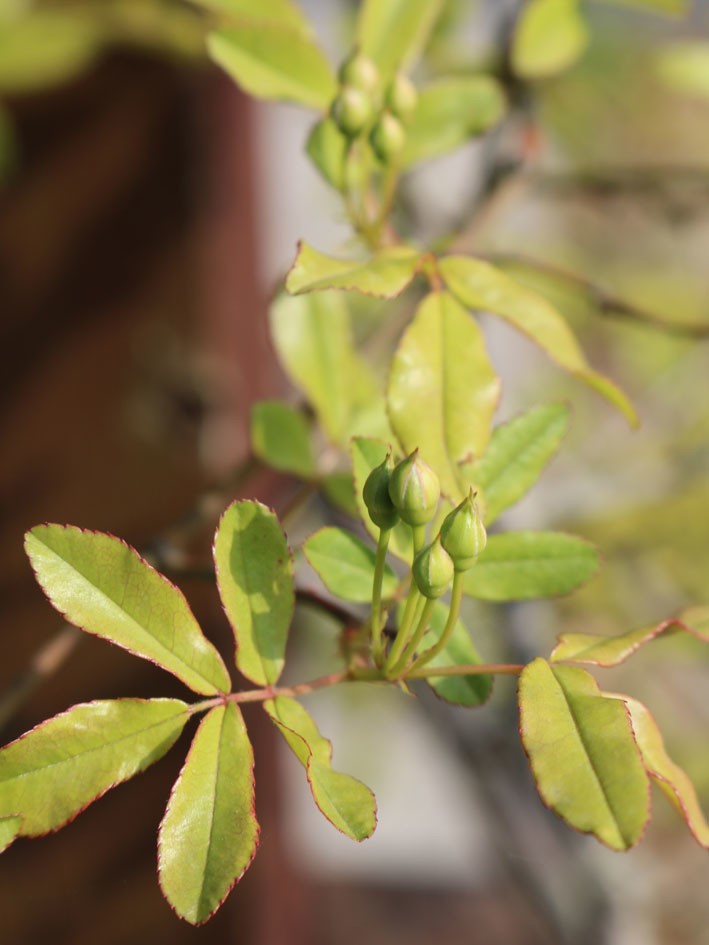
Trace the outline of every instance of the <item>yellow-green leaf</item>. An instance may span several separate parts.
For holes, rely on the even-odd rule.
[[[430,34],[444,6],[443,0],[363,0],[359,12],[357,24],[357,45],[360,51],[377,63],[384,77],[399,69],[407,69],[414,64],[423,50]]]
[[[159,830],[158,851],[159,880],[164,895],[179,916],[193,924],[202,924],[216,911],[250,864],[258,846],[259,830],[254,808],[253,754],[241,713],[234,702],[211,710],[200,724],[181,772],[174,786]]]
[[[434,668],[442,666],[478,664],[483,663],[465,625],[459,619],[455,625],[451,638],[442,651],[424,665],[432,670],[426,681],[441,699],[451,704],[469,707],[478,707],[488,700],[492,689],[492,676],[485,674],[473,674],[466,676],[435,676]],[[438,641],[447,621],[448,606],[436,601],[430,619],[430,628],[423,640],[418,652],[423,652]]]
[[[25,536],[25,549],[40,585],[54,607],[70,622],[87,632],[115,643],[130,652],[155,663],[175,675],[196,692],[207,695],[230,691],[231,683],[226,667],[214,646],[205,638],[181,591],[166,578],[153,569],[135,550],[120,540],[109,535],[56,524],[33,527]]]
[[[530,0],[523,9],[516,26],[512,46],[512,67],[517,75],[526,79],[540,79],[558,74],[573,64],[582,54],[588,43],[588,29],[580,11],[578,0]]]
[[[275,469],[296,475],[304,479],[312,478],[317,470],[311,441],[308,422],[301,411],[281,401],[270,400],[257,402],[251,409],[250,422],[251,443],[254,454]]]
[[[5,851],[19,835],[22,821],[22,818],[18,816],[0,817],[0,853]]]
[[[274,722],[305,769],[314,800],[325,817],[340,831],[355,840],[360,841],[372,835],[376,825],[376,802],[373,794],[363,783],[350,776],[333,770],[331,766],[332,747],[330,742],[321,735],[313,719],[302,705],[291,698],[281,696],[264,702],[264,708]]]
[[[407,454],[418,446],[421,458],[437,472],[443,494],[456,501],[463,497],[464,485],[460,472],[460,464],[483,453],[489,438],[491,421],[499,399],[500,383],[488,358],[482,333],[476,323],[452,296],[444,292],[433,292],[425,298],[403,335],[393,359],[389,377],[388,404],[390,423]]]
[[[326,527],[320,529],[308,538],[304,544],[303,549],[309,562],[330,592],[345,600],[359,602],[369,602],[372,596],[375,561],[375,552],[355,535],[337,527]],[[396,591],[398,580],[391,568],[386,564],[383,577],[382,595],[384,599],[391,597]]]
[[[638,425],[637,414],[627,397],[613,382],[590,367],[574,335],[565,320],[549,301],[485,261],[463,256],[450,256],[440,260],[439,269],[450,290],[463,304],[477,310],[488,311],[503,317],[528,336],[562,367],[593,388],[621,411],[632,425]]]
[[[422,255],[415,250],[404,246],[389,247],[379,251],[374,257],[366,261],[351,261],[338,259],[320,253],[301,240],[295,261],[286,278],[286,290],[293,294],[328,289],[344,289],[384,298],[392,298],[400,294],[409,284],[417,273]]]
[[[215,536],[213,551],[218,589],[225,612],[234,632],[236,647],[236,665],[240,672],[258,686],[271,686],[278,680],[284,664],[285,649],[294,606],[294,589],[292,561],[286,538],[275,514],[259,502],[251,500],[236,501],[230,505],[221,517]]]
[[[225,15],[242,23],[261,25],[265,24],[278,27],[291,29],[298,32],[307,37],[312,35],[313,31],[311,25],[298,5],[290,0],[191,0],[198,5]]]
[[[639,841],[649,817],[649,782],[626,709],[618,699],[604,697],[592,676],[579,667],[552,666],[538,657],[524,668],[519,680],[520,733],[542,801],[571,826],[584,833],[591,833],[612,849],[627,850]]]
[[[171,699],[119,699],[80,704],[40,724],[0,751],[0,817],[21,816],[20,835],[37,836],[60,828],[110,788],[130,778],[163,756],[177,739],[189,717],[189,706],[182,701]]]
[[[328,183],[338,190],[342,190],[344,183],[344,163],[348,145],[348,141],[331,118],[327,117],[317,122],[312,129],[306,144],[306,151],[311,160]]]

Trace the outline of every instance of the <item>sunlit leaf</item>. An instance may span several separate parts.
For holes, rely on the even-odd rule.
[[[297,4],[291,0],[191,0],[195,4],[225,15],[242,23],[262,25],[269,25],[293,30],[306,36],[311,36],[313,32],[311,25]]]
[[[557,403],[537,407],[495,428],[485,452],[478,460],[465,464],[460,468],[467,481],[483,490],[486,511],[485,520],[487,524],[492,523],[502,511],[520,499],[536,481],[547,463],[556,451],[568,428],[570,410],[565,404]]]
[[[194,691],[207,695],[230,691],[231,683],[226,668],[216,649],[204,636],[181,591],[153,568],[131,547],[114,537],[69,526],[50,524],[33,527],[25,536],[25,549],[40,585],[52,604],[67,620],[89,633],[107,639],[134,654],[156,663],[179,678]]]
[[[293,294],[326,289],[339,289],[352,290],[377,297],[392,298],[400,294],[411,282],[418,270],[422,255],[415,250],[402,246],[384,248],[368,261],[351,261],[338,259],[320,253],[301,240],[295,261],[286,278],[286,289]]]
[[[709,98],[709,41],[677,41],[661,50],[656,57],[656,67],[658,75],[665,85],[674,91],[704,99]]]
[[[593,388],[624,413],[630,423],[636,425],[638,420],[635,410],[624,393],[607,378],[591,369],[574,335],[565,320],[549,301],[485,261],[463,256],[448,256],[439,262],[440,272],[451,290],[463,304],[473,309],[492,312],[506,319],[527,335],[561,366]]]
[[[381,440],[362,437],[352,437],[350,449],[355,487],[355,499],[361,521],[374,540],[378,539],[379,529],[371,520],[362,495],[365,482],[372,470],[383,462],[389,450],[388,444]],[[413,544],[411,527],[400,521],[394,527],[390,536],[389,549],[393,554],[408,563],[412,561]]]
[[[302,412],[281,401],[259,401],[252,407],[250,421],[251,443],[254,454],[273,468],[308,479],[315,475],[316,465],[310,437],[309,425]]]
[[[327,182],[338,190],[342,190],[344,183],[344,163],[348,143],[346,138],[340,131],[332,119],[328,117],[316,123],[312,129],[306,144],[306,152]]]
[[[629,712],[635,737],[647,772],[665,794],[687,824],[692,834],[699,844],[709,850],[709,828],[699,803],[694,786],[685,772],[669,758],[666,752],[662,736],[655,720],[645,705],[631,697],[604,692],[606,696],[618,698],[624,702]]]
[[[638,629],[613,637],[584,633],[568,633],[562,634],[550,657],[551,662],[570,662],[590,664],[608,667],[621,663],[645,644],[659,636],[680,632],[689,632],[704,642],[709,642],[709,607],[693,607],[684,611],[676,618],[663,621],[655,625]]]
[[[385,77],[398,69],[406,69],[413,65],[421,53],[443,7],[443,0],[365,0],[360,6],[357,24],[357,47],[376,62]]]
[[[340,831],[353,839],[360,841],[372,835],[376,825],[376,801],[371,791],[361,782],[350,776],[333,770],[331,766],[332,747],[330,742],[320,734],[313,719],[302,705],[291,698],[280,696],[275,699],[264,702],[264,708],[275,723],[300,762],[305,768],[314,800],[325,817]]]
[[[300,32],[284,26],[247,24],[230,26],[208,35],[207,48],[211,58],[220,66],[248,93],[259,98],[292,102],[321,111],[327,109],[336,91],[335,77],[330,65],[318,46]]]
[[[18,816],[0,817],[0,853],[7,849],[20,833],[22,818]]]
[[[612,849],[627,850],[640,839],[649,816],[649,783],[626,709],[619,700],[603,696],[593,678],[582,668],[550,665],[538,657],[523,669],[519,681],[520,735],[542,800],[571,826],[584,833],[591,833]]]
[[[502,117],[507,106],[503,90],[497,80],[487,75],[447,77],[440,79],[420,89],[418,103],[412,122],[408,128],[402,163],[406,166],[447,153],[463,144],[472,137],[483,133],[496,124]]]
[[[530,0],[522,10],[514,34],[512,48],[512,67],[516,74],[525,79],[540,79],[559,74],[578,60],[588,44],[588,29],[581,14],[578,0]]]
[[[282,671],[287,638],[294,607],[294,589],[292,560],[284,533],[274,513],[257,501],[237,500],[230,505],[221,517],[215,536],[213,551],[219,592],[225,612],[234,632],[236,647],[236,665],[240,672],[258,686],[274,685]]]
[[[303,547],[306,557],[330,592],[347,601],[367,602],[371,600],[372,594],[375,560],[375,552],[355,535],[336,527],[325,527],[316,532],[306,540]],[[387,564],[384,574],[382,594],[384,598],[391,597],[396,590],[398,582],[395,574]]]
[[[499,399],[500,383],[488,359],[483,336],[477,324],[453,297],[442,291],[427,296],[419,307],[413,320],[405,331],[394,356],[389,376],[388,403],[390,422],[406,454],[418,447],[421,456],[438,474],[442,492],[453,500],[459,500],[465,490],[458,466],[466,460],[483,453],[489,438],[491,421]]]
[[[234,702],[211,710],[202,721],[194,738],[185,763],[174,786],[159,830],[158,855],[159,879],[163,894],[179,916],[193,924],[205,922],[219,907],[251,863],[258,844],[259,832],[254,806],[253,752],[240,711]]]
[[[466,676],[435,676],[433,671],[427,682],[440,698],[451,704],[472,707],[480,706],[488,699],[492,689],[492,676],[485,674],[474,674]],[[425,666],[433,669],[438,666],[481,664],[481,659],[467,630],[460,619],[456,623],[450,640],[443,650],[429,661]],[[421,652],[437,642],[447,621],[448,607],[437,601],[432,611],[429,630],[422,641]]]
[[[599,556],[594,546],[580,538],[562,533],[523,531],[490,535],[485,549],[480,555],[475,565],[465,574],[464,592],[470,596],[487,600],[518,600],[554,596],[568,593],[587,581],[599,568]]]
[[[60,828],[112,787],[130,778],[163,756],[177,739],[189,717],[189,705],[174,699],[125,699],[80,704],[42,723],[0,750],[0,817],[21,815],[20,835],[37,836]]]

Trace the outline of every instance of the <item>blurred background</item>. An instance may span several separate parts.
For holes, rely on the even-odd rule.
[[[212,583],[199,576],[219,511],[236,495],[254,496],[286,510],[303,489],[296,481],[249,462],[248,408],[261,397],[293,396],[268,340],[267,305],[301,238],[326,251],[348,250],[351,237],[339,202],[301,152],[313,118],[291,107],[253,102],[205,59],[205,14],[181,0],[0,0],[0,421],[2,432],[0,563],[0,719],[4,743],[75,702],[120,696],[182,695],[182,689],[154,667],[63,626],[36,586],[22,550],[23,532],[40,521],[66,522],[119,535],[146,552],[181,584],[210,638],[227,654],[232,641]],[[566,398],[574,407],[574,423],[562,449],[531,495],[504,515],[503,526],[570,529],[599,544],[604,570],[570,599],[509,605],[470,604],[465,618],[487,660],[523,660],[548,651],[561,629],[612,634],[659,621],[689,604],[709,602],[709,14],[709,3],[656,0],[581,4],[591,39],[581,58],[560,76],[526,84],[510,78],[505,55],[520,4],[501,0],[449,0],[419,74],[492,71],[508,84],[511,113],[494,132],[410,174],[397,212],[402,231],[428,243],[455,229],[470,250],[495,260],[554,300],[578,333],[592,362],[628,390],[643,417],[640,432],[630,432],[618,412],[556,368],[511,329],[483,317],[491,355],[505,385],[498,421],[540,402]],[[379,802],[378,832],[361,847],[336,834],[314,808],[301,770],[251,706],[244,713],[256,746],[257,809],[263,837],[255,863],[212,922],[195,930],[173,916],[158,889],[155,865],[156,828],[188,742],[184,739],[159,765],[103,798],[56,836],[16,843],[0,859],[1,940],[12,945],[147,942],[287,945],[558,943],[617,945],[701,945],[707,941],[709,860],[659,793],[648,833],[637,849],[621,856],[571,832],[540,804],[518,741],[513,680],[499,679],[491,705],[474,712],[367,687],[315,693],[306,702],[335,748],[335,763],[373,787]],[[624,666],[597,674],[605,689],[630,692],[649,704],[663,728],[671,756],[688,770],[709,810],[709,656],[697,641],[678,636],[656,642]],[[295,681],[333,666],[337,627],[305,607],[294,625],[290,674]],[[303,2],[335,63],[350,50],[355,6],[342,0]],[[293,541],[342,512],[311,495],[291,524]],[[358,338],[381,320],[382,302],[352,300]],[[395,335],[371,354],[383,381]],[[415,288],[396,304],[395,326],[414,309]]]

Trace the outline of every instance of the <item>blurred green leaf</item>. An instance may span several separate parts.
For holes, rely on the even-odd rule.
[[[480,599],[501,601],[537,598],[567,594],[587,581],[599,568],[599,556],[594,546],[580,538],[561,532],[506,532],[489,536],[486,547],[473,567],[465,574],[464,591],[467,595]]]
[[[308,538],[303,546],[306,557],[329,591],[344,600],[359,602],[370,602],[372,595],[375,561],[375,552],[355,535],[337,527],[326,527],[320,529]],[[398,579],[390,567],[386,564],[383,579],[382,596],[385,600],[395,593],[398,583]]]
[[[281,401],[271,400],[255,403],[251,410],[250,421],[251,443],[254,454],[273,468],[308,479],[315,475],[316,463],[310,439],[310,431],[308,423],[302,412]]]
[[[359,511],[354,494],[354,482],[351,472],[338,471],[327,475],[323,479],[321,485],[326,498],[334,507],[354,518],[358,517]]]
[[[669,88],[679,93],[705,98],[709,98],[709,41],[677,41],[657,53],[655,61],[657,74],[662,82]]]
[[[466,459],[483,454],[489,438],[491,421],[499,399],[500,383],[488,358],[482,333],[477,324],[454,298],[446,292],[434,292],[424,299],[403,335],[392,361],[387,398],[390,422],[406,454],[418,447],[422,459],[435,469],[440,481],[442,492],[452,500],[459,501],[464,493],[459,467]]]
[[[491,128],[502,118],[506,109],[506,99],[501,86],[493,77],[482,75],[449,77],[439,79],[419,90],[418,104],[411,124],[408,128],[402,162],[404,167],[444,154],[458,147],[474,136],[479,135]]]
[[[193,3],[235,19],[244,24],[267,25],[291,29],[306,37],[312,36],[313,32],[311,24],[298,5],[290,0],[192,0]]]
[[[361,437],[352,437],[350,449],[355,487],[355,499],[360,519],[372,538],[377,542],[380,530],[371,520],[362,494],[365,482],[372,470],[383,462],[390,447],[383,440]],[[389,552],[411,564],[413,553],[413,543],[411,527],[400,520],[394,527],[390,537]]]
[[[492,690],[492,679],[491,675],[475,674],[464,676],[437,676],[433,674],[425,679],[437,695],[450,704],[471,707],[479,706],[486,702]],[[457,620],[451,638],[443,650],[426,664],[426,668],[434,668],[440,666],[479,664],[483,663],[468,632],[461,620]],[[430,618],[430,629],[426,634],[419,649],[421,653],[438,641],[447,621],[448,607],[440,602],[436,602]]]
[[[336,91],[335,77],[330,65],[319,48],[309,39],[297,31],[281,26],[248,24],[231,26],[208,35],[207,48],[211,58],[220,66],[248,93],[262,99],[288,101],[321,111],[326,111]]]
[[[176,699],[133,699],[126,698],[80,704],[40,724],[0,751],[0,817],[21,815],[20,836],[38,836],[59,829],[109,789],[142,771],[165,754],[178,738],[189,717],[189,705]]]
[[[181,591],[166,578],[157,572],[128,545],[109,535],[56,524],[35,526],[25,537],[25,549],[39,583],[52,604],[67,620],[87,632],[115,643],[130,652],[155,663],[173,674],[196,692],[207,695],[230,691],[231,683],[226,667],[214,646],[205,638]]]
[[[537,407],[495,428],[486,450],[480,459],[462,465],[461,470],[466,480],[482,489],[485,508],[485,521],[488,525],[494,521],[502,511],[513,504],[524,495],[537,480],[545,466],[555,452],[568,429],[570,409],[562,402]]]
[[[360,6],[357,22],[356,44],[361,52],[376,62],[385,78],[399,69],[406,70],[413,66],[420,55],[443,8],[443,0],[363,0]]]
[[[332,119],[328,117],[321,120],[314,125],[311,131],[306,144],[306,151],[311,160],[327,182],[338,190],[342,190],[344,185],[344,165],[348,144],[346,137],[342,134]]]
[[[360,841],[372,835],[376,826],[376,802],[373,794],[363,783],[350,776],[333,770],[331,766],[332,747],[330,742],[320,734],[313,719],[302,705],[291,698],[280,696],[275,699],[264,701],[264,709],[274,722],[300,762],[305,767],[313,798],[323,814],[338,830],[355,840]]]
[[[283,668],[286,643],[294,606],[294,589],[292,560],[283,530],[274,513],[256,500],[237,500],[230,505],[221,517],[215,536],[213,551],[218,589],[225,612],[234,632],[236,647],[236,665],[240,672],[257,685],[268,686],[275,684]]]
[[[383,249],[367,262],[341,260],[320,253],[301,240],[295,261],[286,278],[286,291],[295,294],[326,289],[337,289],[352,290],[382,298],[392,298],[400,294],[409,284],[417,273],[420,264],[421,254],[415,250],[404,246],[397,246]]]
[[[602,0],[602,2],[614,5],[628,7],[639,8],[650,12],[663,14],[671,16],[685,16],[689,9],[689,4],[688,0]]]
[[[620,410],[632,425],[638,425],[637,415],[626,395],[609,379],[591,369],[575,337],[565,320],[547,299],[514,280],[498,269],[485,261],[463,256],[449,256],[440,260],[439,265],[442,276],[452,292],[462,303],[473,309],[492,312],[506,319],[527,335],[561,366],[594,389]]]
[[[613,850],[627,850],[639,841],[649,817],[649,784],[626,709],[617,699],[603,697],[593,677],[581,668],[563,666],[551,667],[545,660],[538,658],[525,667],[519,679],[520,734],[542,801],[571,826],[584,833],[591,833]]]
[[[253,754],[241,713],[236,705],[232,702],[212,709],[203,719],[194,738],[184,765],[173,787],[168,805],[159,829],[158,852],[159,881],[164,895],[177,914],[192,924],[202,924],[216,911],[250,864],[258,846],[259,830],[254,808]]]
[[[589,36],[587,26],[581,14],[578,0],[530,0],[520,14],[514,34],[512,46],[512,66],[515,73],[522,78],[532,80],[554,76],[574,64],[583,53],[588,43]]]

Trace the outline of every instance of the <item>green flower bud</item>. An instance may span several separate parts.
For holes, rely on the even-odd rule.
[[[406,138],[406,133],[403,125],[399,119],[392,114],[389,110],[385,109],[380,115],[369,136],[370,143],[376,155],[383,164],[392,163],[402,152]]]
[[[396,466],[390,475],[389,486],[389,494],[402,519],[411,526],[423,525],[431,519],[435,513],[440,496],[440,486],[438,478],[434,471],[418,457],[418,448]]]
[[[439,534],[434,542],[422,549],[415,558],[412,568],[413,577],[420,592],[425,598],[434,599],[440,597],[445,593],[454,575],[454,566],[451,558],[442,546]]]
[[[391,110],[392,114],[405,124],[410,121],[415,111],[418,101],[418,94],[414,85],[408,77],[401,73],[397,73],[387,86],[384,98],[385,105]]]
[[[478,555],[483,551],[486,545],[487,535],[474,500],[474,496],[471,490],[467,497],[446,517],[441,528],[441,537],[442,545],[452,559],[456,571],[465,571],[474,565]]]
[[[384,461],[370,473],[364,485],[363,492],[363,498],[368,510],[370,518],[374,524],[383,529],[388,529],[393,527],[399,519],[399,514],[389,495],[389,483],[394,464],[389,452]]]
[[[353,86],[344,86],[333,103],[331,113],[333,119],[342,133],[349,137],[355,137],[360,134],[372,119],[373,109],[371,101],[365,92]]]
[[[365,56],[355,52],[341,66],[339,72],[339,78],[342,85],[353,86],[373,97],[379,87],[380,81],[379,70],[375,62]]]

